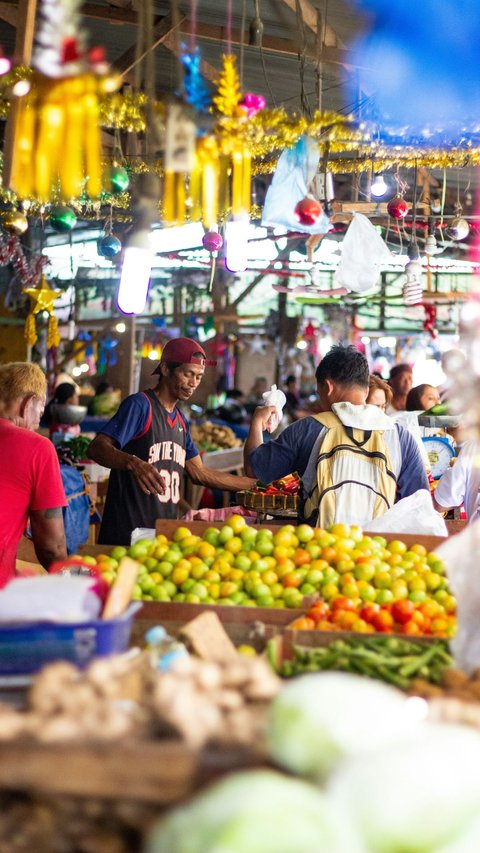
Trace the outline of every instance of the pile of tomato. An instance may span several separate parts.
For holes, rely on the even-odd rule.
[[[366,633],[376,632],[443,637],[450,637],[454,635],[456,626],[455,606],[453,600],[450,611],[432,599],[417,604],[407,599],[402,599],[386,604],[379,604],[375,602],[366,603],[359,607],[353,600],[341,595],[330,601],[318,600],[313,603],[305,616],[298,618],[289,626],[297,630],[310,630],[317,629],[327,631],[339,630]]]

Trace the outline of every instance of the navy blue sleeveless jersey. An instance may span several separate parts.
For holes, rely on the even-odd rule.
[[[105,506],[98,541],[102,544],[130,544],[131,533],[137,527],[154,528],[157,518],[174,519],[178,517],[178,509],[185,466],[188,427],[177,406],[172,412],[168,412],[159,401],[152,389],[143,393],[148,399],[150,410],[146,423],[142,431],[122,446],[122,450],[154,465],[164,479],[166,489],[163,495],[147,495],[141,490],[134,475],[128,470],[111,470]]]

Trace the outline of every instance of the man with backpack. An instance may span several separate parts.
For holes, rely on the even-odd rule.
[[[259,407],[254,412],[244,454],[246,473],[266,483],[297,472],[302,480],[302,508],[300,513],[304,520],[317,526],[327,527],[336,522],[364,525],[374,518],[384,514],[396,501],[429,487],[423,463],[415,440],[404,428],[396,424],[376,407],[365,404],[369,389],[369,371],[367,359],[355,347],[338,344],[331,349],[317,367],[316,375],[318,395],[322,410],[320,414],[298,420],[285,429],[278,439],[263,443],[263,432],[273,407]]]

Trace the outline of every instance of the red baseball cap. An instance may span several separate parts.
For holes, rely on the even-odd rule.
[[[157,366],[152,375],[160,374],[160,366],[162,362],[175,362],[181,364],[195,364],[201,366],[215,366],[217,362],[208,359],[204,350],[200,344],[194,340],[186,337],[174,339],[167,342],[163,349],[160,363]]]

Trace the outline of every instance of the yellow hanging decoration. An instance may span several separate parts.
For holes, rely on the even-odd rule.
[[[58,346],[60,339],[57,320],[54,314],[54,303],[62,294],[62,290],[53,290],[42,273],[37,287],[31,287],[23,288],[23,293],[29,296],[31,303],[31,310],[26,319],[24,335],[28,345],[33,346],[37,339],[35,316],[45,310],[49,315],[49,322],[47,336],[47,347]]]
[[[25,324],[24,335],[26,342],[28,346],[33,346],[37,340],[36,326],[35,321],[34,315],[31,313],[27,316]]]
[[[49,319],[47,334],[47,348],[56,347],[60,344],[60,334],[58,328],[58,322],[56,316],[52,314]]]
[[[222,70],[219,79],[217,93],[212,100],[219,115],[219,141],[221,153],[226,160],[228,165],[225,171],[225,162],[218,180],[219,188],[222,199],[220,206],[222,212],[230,208],[233,216],[249,213],[251,202],[251,148],[245,126],[250,120],[240,104],[242,98],[235,56],[224,54]]]
[[[224,116],[233,117],[236,113],[238,105],[241,99],[240,83],[236,66],[236,57],[233,55],[223,55],[223,66],[218,83],[217,92],[213,99],[213,102],[217,111]]]
[[[49,202],[58,183],[58,196],[64,200],[80,196],[86,189],[91,197],[98,197],[102,190],[100,125],[99,120],[99,96],[117,89],[121,78],[109,74],[102,47],[87,52],[80,16],[81,0],[57,0],[53,3],[42,0],[39,18],[40,25],[32,63],[33,71],[29,78],[17,82],[13,90],[15,96],[6,131],[4,183],[24,198],[33,198],[43,202]]]

